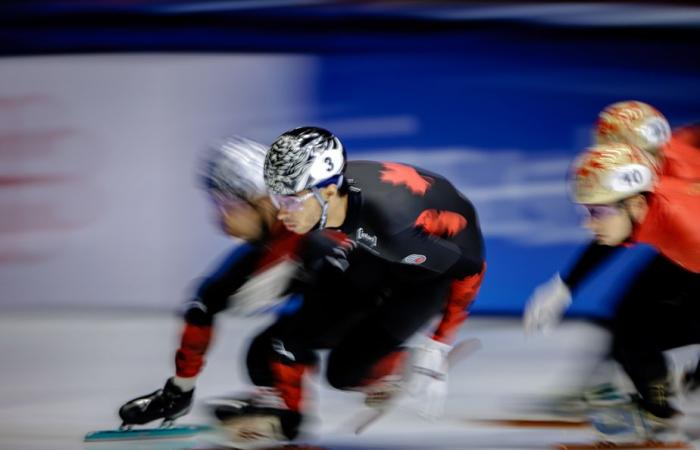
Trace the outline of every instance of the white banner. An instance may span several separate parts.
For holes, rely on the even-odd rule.
[[[313,59],[300,56],[174,55],[141,54],[5,58],[0,61],[0,307],[69,306],[170,307],[178,305],[192,288],[192,281],[206,272],[235,243],[223,237],[212,220],[212,212],[195,180],[197,159],[208,142],[234,132],[269,144],[280,132],[300,124],[308,117],[309,93],[314,67]]]

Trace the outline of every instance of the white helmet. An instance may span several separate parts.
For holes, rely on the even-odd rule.
[[[271,193],[279,195],[291,195],[313,187],[319,187],[334,182],[339,185],[342,181],[346,158],[344,147],[338,138],[327,130],[317,127],[301,127],[286,132],[276,139],[267,153],[264,165],[264,180]]]
[[[622,143],[634,146],[658,158],[661,147],[671,139],[671,128],[665,117],[656,109],[650,105],[639,101],[624,101],[611,104],[600,112],[596,123],[594,140],[597,144],[616,143]]]
[[[210,146],[204,160],[200,177],[206,189],[230,197],[234,197],[250,201],[267,195],[266,188],[263,177],[263,166],[267,149],[264,145],[246,138],[234,135],[221,140]]]
[[[598,145],[587,149],[577,158],[573,166],[571,178],[574,201],[581,204],[611,204],[640,193],[653,191],[655,180],[654,173],[648,155],[635,147],[620,143]]]

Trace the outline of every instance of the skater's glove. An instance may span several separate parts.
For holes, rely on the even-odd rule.
[[[571,292],[558,273],[547,282],[537,287],[528,301],[525,307],[524,318],[524,326],[526,334],[541,333],[547,333],[557,326],[563,317],[564,313],[571,303]]]
[[[315,274],[320,274],[326,272],[345,272],[349,266],[348,256],[357,246],[356,242],[348,238],[344,233],[330,230],[319,230],[309,234],[302,248],[301,257],[305,268],[309,271]]]
[[[267,269],[260,273],[253,276],[242,286],[241,286],[231,298],[231,313],[238,315],[249,315],[266,311],[282,302],[286,297],[286,293],[293,277],[300,267],[296,262],[289,260],[284,260]]]
[[[419,413],[429,419],[437,419],[443,415],[447,392],[448,372],[448,355],[453,346],[435,340],[426,338],[424,343],[413,350],[411,361],[411,375],[409,381],[409,392],[419,400]]]

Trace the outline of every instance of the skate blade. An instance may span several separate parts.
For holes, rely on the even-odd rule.
[[[189,438],[201,433],[213,432],[216,428],[206,425],[177,425],[172,427],[152,428],[103,430],[93,431],[86,434],[83,442],[123,441],[136,440],[169,439],[180,439]]]
[[[367,410],[365,415],[361,416],[360,418],[354,426],[354,433],[357,435],[364,433],[369,427],[383,417],[387,412],[385,409],[372,409],[368,411]]]
[[[554,448],[560,450],[583,450],[606,449],[688,449],[692,449],[693,447],[689,442],[681,441],[659,441],[647,440],[649,441],[627,442],[620,442],[618,443],[605,441],[601,441],[589,443],[564,443],[555,445]]]
[[[591,428],[591,424],[588,420],[582,419],[473,419],[468,422],[471,422],[486,425],[506,427],[525,428],[546,428],[569,429]]]
[[[478,338],[470,338],[456,343],[447,356],[448,364],[448,368],[451,368],[455,365],[466,359],[482,348],[482,341]]]

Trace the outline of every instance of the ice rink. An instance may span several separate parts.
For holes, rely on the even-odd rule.
[[[3,359],[0,371],[0,450],[46,449],[158,449],[211,448],[213,444],[201,440],[122,443],[82,443],[83,437],[88,431],[118,427],[117,408],[125,401],[159,388],[173,372],[173,355],[179,339],[180,321],[176,316],[167,314],[85,313],[5,313],[0,320],[0,343]],[[587,429],[517,428],[479,424],[475,420],[523,417],[521,407],[536,398],[567,390],[587,371],[605,346],[605,335],[583,321],[566,323],[552,335],[525,339],[519,320],[471,318],[462,329],[461,339],[479,337],[484,348],[454,366],[450,373],[449,395],[445,417],[436,423],[418,417],[415,400],[406,398],[389,414],[357,436],[353,429],[366,411],[360,394],[335,391],[322,381],[313,384],[311,406],[316,416],[303,442],[334,450],[367,449],[546,449],[559,442],[592,440],[595,434]],[[207,423],[207,416],[202,406],[203,401],[214,396],[245,390],[246,378],[241,366],[241,352],[245,350],[249,337],[269,319],[237,319],[224,316],[218,323],[216,338],[206,367],[198,383],[196,408],[180,423]],[[674,351],[671,357],[679,364],[692,360],[697,347]],[[683,418],[692,439],[698,439],[698,416]],[[699,440],[694,440],[695,448],[700,448]],[[686,403],[686,411],[694,409]]]

